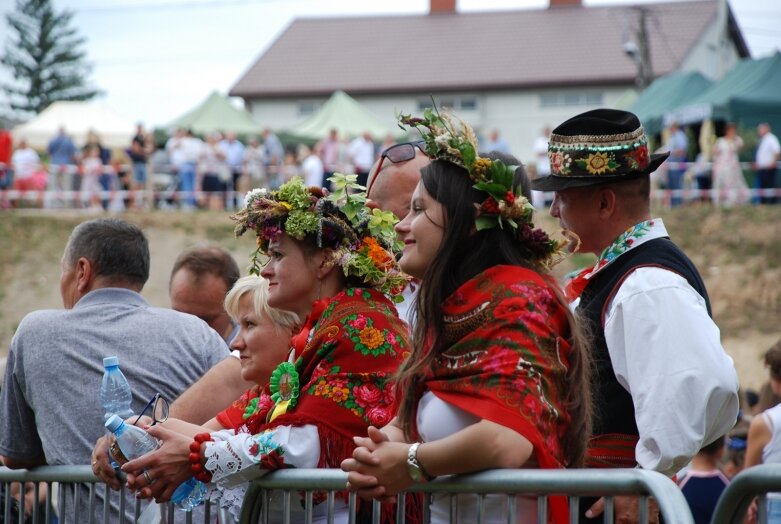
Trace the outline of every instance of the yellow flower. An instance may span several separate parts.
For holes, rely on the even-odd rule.
[[[349,389],[345,387],[336,387],[331,390],[329,397],[337,402],[343,402],[347,400],[349,396]]]
[[[594,174],[602,174],[606,172],[609,166],[609,159],[607,153],[599,152],[601,153],[590,154],[586,160],[586,168],[589,173]]]
[[[319,396],[326,396],[327,398],[330,389],[329,385],[325,382],[319,382],[315,387],[314,395]]]
[[[289,203],[284,201],[280,201],[279,204],[286,208],[288,211],[292,210],[293,206]]]
[[[369,349],[373,349],[381,345],[384,341],[384,336],[380,331],[373,327],[366,327],[360,332],[359,337],[360,341]]]

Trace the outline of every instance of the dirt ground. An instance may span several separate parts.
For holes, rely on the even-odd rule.
[[[761,364],[761,354],[781,336],[781,206],[756,207],[733,210],[714,210],[709,207],[692,206],[661,213],[672,236],[690,255],[702,273],[709,291],[715,318],[721,329],[723,345],[734,360],[743,387],[758,389],[767,375]],[[38,309],[62,307],[59,292],[60,257],[69,233],[75,224],[95,216],[77,212],[52,214],[36,212],[5,212],[0,217],[0,316],[0,360],[5,356],[14,331],[26,313]],[[199,242],[210,241],[223,245],[232,252],[241,267],[246,267],[254,244],[252,236],[233,239],[232,224],[226,213],[187,213],[156,212],[147,214],[127,213],[121,217],[142,226],[149,237],[152,264],[150,278],[142,293],[152,305],[168,307],[167,285],[171,266],[180,250]],[[576,256],[562,263],[554,272],[559,275],[588,262],[588,257]],[[540,222],[549,231],[556,231],[557,225],[546,216]]]

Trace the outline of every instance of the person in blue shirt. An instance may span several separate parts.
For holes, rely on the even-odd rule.
[[[692,460],[690,468],[679,481],[679,485],[690,508],[695,524],[710,524],[712,516],[719,498],[730,482],[726,475],[719,469],[718,465],[724,453],[725,438],[721,437],[702,448]]]

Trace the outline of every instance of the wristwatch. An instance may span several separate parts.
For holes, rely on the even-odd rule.
[[[417,450],[421,443],[420,442],[416,442],[409,447],[407,458],[407,467],[409,475],[414,482],[420,483],[428,481],[432,479],[423,468],[417,458]]]

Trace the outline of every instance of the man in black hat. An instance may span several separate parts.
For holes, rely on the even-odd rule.
[[[587,467],[641,467],[673,476],[703,447],[727,432],[735,424],[738,408],[738,383],[733,363],[720,344],[719,329],[712,320],[707,293],[699,272],[686,255],[670,240],[661,219],[650,216],[650,175],[670,154],[649,155],[646,135],[634,113],[600,108],[569,119],[552,132],[548,149],[552,174],[532,181],[532,189],[556,192],[550,213],[581,240],[577,250],[597,254],[597,264],[584,270],[568,284],[567,291],[573,306],[592,330],[595,375],[592,381],[595,411],[587,461]],[[615,512],[617,523],[637,520],[637,498],[617,497]],[[581,504],[581,522],[593,522],[603,511],[603,500]]]

